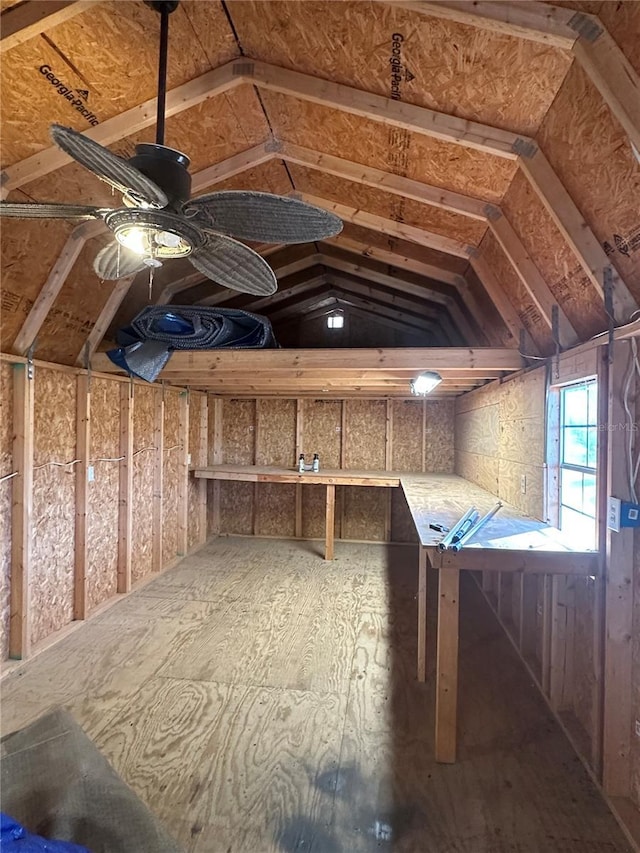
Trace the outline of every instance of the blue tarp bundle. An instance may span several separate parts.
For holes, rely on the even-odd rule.
[[[223,309],[198,306],[173,306],[167,307],[153,306],[145,309],[138,314],[129,326],[119,331],[116,336],[119,347],[106,353],[111,360],[131,374],[150,382],[155,380],[168,361],[174,349],[190,350],[215,349],[272,348],[277,346],[269,319],[265,317],[238,309]]]
[[[89,853],[87,848],[65,841],[50,840],[31,833],[17,821],[4,813],[0,813],[0,849],[5,853]]]

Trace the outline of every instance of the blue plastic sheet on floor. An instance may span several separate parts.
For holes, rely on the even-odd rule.
[[[131,374],[150,382],[154,381],[167,363],[173,350],[242,349],[256,349],[277,347],[270,322],[266,317],[238,309],[224,309],[199,306],[149,306],[139,313],[128,327],[118,331],[116,338],[119,348],[106,352],[111,361]]]
[[[0,848],[3,853],[90,853],[87,848],[65,841],[47,839],[31,833],[17,821],[4,813],[0,813]]]

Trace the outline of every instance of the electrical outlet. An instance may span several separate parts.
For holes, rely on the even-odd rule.
[[[95,475],[94,466],[90,465],[87,469],[87,478],[88,482],[94,482],[95,480]]]
[[[635,722],[635,732],[636,736],[640,738],[640,720],[636,719]]]
[[[526,494],[526,475],[522,473],[520,480],[520,484],[521,492],[522,494]]]
[[[192,454],[188,453],[187,458],[187,464],[190,465],[191,465],[191,455]]]

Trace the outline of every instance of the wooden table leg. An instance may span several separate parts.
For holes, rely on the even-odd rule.
[[[418,591],[418,640],[417,677],[418,681],[422,682],[426,681],[426,656],[427,634],[427,554],[426,549],[419,545]]]
[[[435,754],[436,760],[441,763],[454,763],[456,759],[457,697],[459,625],[459,569],[439,569],[438,623],[437,638]]]
[[[328,484],[326,495],[326,533],[325,556],[325,560],[333,560],[334,556],[334,529],[335,507],[335,484]]]

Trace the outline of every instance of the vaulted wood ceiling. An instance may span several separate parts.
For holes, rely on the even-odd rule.
[[[171,19],[167,143],[191,156],[195,191],[238,187],[295,195],[337,212],[345,222],[344,233],[328,242],[298,247],[258,247],[278,273],[279,291],[270,299],[251,298],[202,281],[187,263],[167,263],[154,280],[153,301],[246,307],[271,317],[278,336],[286,346],[521,346],[533,355],[555,351],[554,327],[564,348],[605,329],[609,323],[603,297],[606,266],[611,265],[613,314],[617,325],[629,320],[640,298],[640,168],[631,143],[640,149],[640,2],[501,3],[429,2],[228,2],[184,0]],[[50,144],[47,128],[54,121],[79,129],[121,154],[130,155],[136,142],[153,140],[159,16],[142,2],[2,2],[2,195],[15,201],[46,200],[112,205],[111,191]],[[149,302],[146,276],[116,284],[97,280],[90,263],[107,236],[103,225],[7,220],[2,223],[2,348],[24,354],[36,340],[36,356],[64,363],[82,362],[88,339],[91,351]],[[327,339],[323,315],[337,307],[346,312],[348,335]],[[46,66],[82,100],[84,115],[71,105],[40,71]]]

